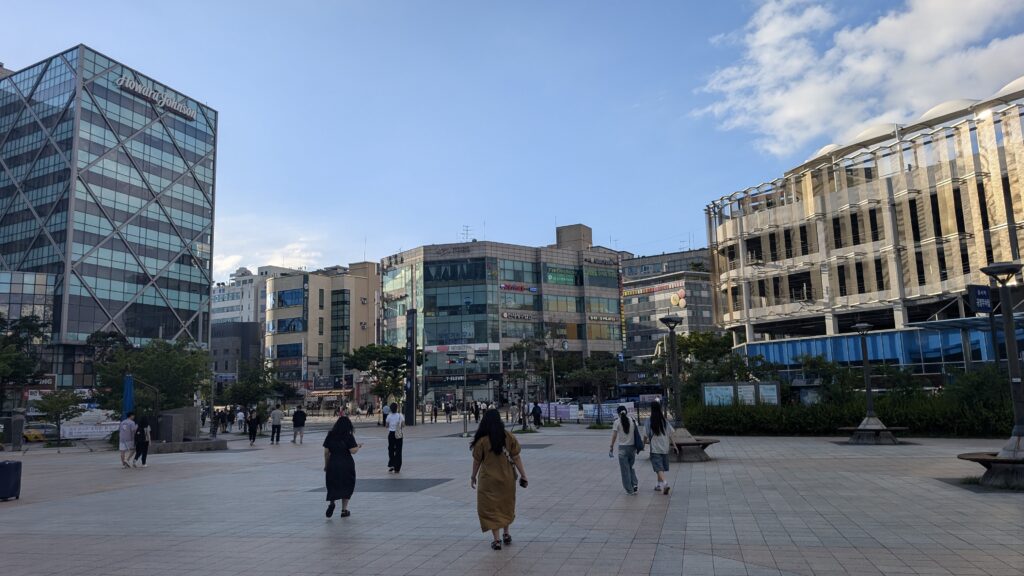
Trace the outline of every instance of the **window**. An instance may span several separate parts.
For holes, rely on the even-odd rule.
[[[801,255],[807,255],[809,252],[808,238],[807,233],[807,229],[805,225],[801,225],[799,228],[799,237],[801,249]]]
[[[318,335],[323,335],[324,333],[324,318],[322,317],[318,317]]]
[[[269,303],[269,308],[280,308],[294,306],[299,306],[303,304],[303,289],[294,289],[290,290],[279,291],[272,294],[273,298]]]
[[[770,232],[769,237],[769,243],[770,261],[776,261],[779,259],[778,254],[777,239],[776,234]]]
[[[864,275],[863,264],[860,262],[855,262],[855,268],[856,282],[857,284],[856,288],[858,294],[862,294],[866,292],[866,288]]]
[[[790,229],[786,229],[784,232],[784,242],[785,258],[791,258],[794,256],[792,242],[792,235]]]
[[[874,242],[879,241],[880,237],[880,231],[877,216],[877,210],[872,208],[869,212],[869,221],[871,240]]]
[[[957,230],[958,234],[965,234],[966,230],[965,221],[963,213],[963,209],[961,191],[959,187],[953,188],[954,210]]]
[[[923,254],[918,250],[915,254],[915,259],[917,276],[917,280],[918,286],[923,286],[926,281],[925,270],[923,258]]]
[[[544,264],[544,283],[577,286],[582,285],[581,280],[580,269],[563,267],[552,266]]]
[[[832,219],[834,246],[836,248],[842,248],[843,246],[842,236],[841,221],[840,217],[836,217]]]
[[[916,199],[910,199],[908,203],[908,207],[910,215],[911,228],[913,241],[916,243],[921,241],[921,235],[919,223],[918,207]]]
[[[935,236],[942,236],[943,232],[942,231],[941,218],[939,206],[938,195],[933,193],[930,198],[932,213],[932,217],[933,231]]]
[[[321,311],[322,309],[323,311],[325,302],[324,301],[324,288],[323,290],[322,288],[318,290],[318,306]]]
[[[837,267],[838,285],[840,296],[847,296],[846,275],[846,269],[845,265],[841,265]]]
[[[276,346],[276,358],[290,358],[301,357],[302,353],[302,343],[294,343],[292,344],[282,344]]]
[[[318,356],[318,361],[323,361],[324,355],[324,344],[322,343],[318,343],[317,345],[318,351],[317,358]]]
[[[875,259],[874,263],[875,275],[875,286],[877,291],[882,291],[885,289],[884,274],[883,265],[881,259]]]

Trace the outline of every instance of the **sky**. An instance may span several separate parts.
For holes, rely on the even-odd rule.
[[[579,223],[593,227],[595,244],[647,256],[707,245],[703,208],[712,200],[779,177],[828,142],[844,143],[870,123],[907,121],[946,99],[987,97],[1024,73],[1024,2],[1009,0],[867,0],[856,2],[793,0],[684,1],[538,0],[193,1],[141,2],[37,0],[5,3],[0,12],[6,25],[0,39],[0,62],[16,71],[81,42],[215,108],[220,113],[213,273],[220,282],[239,266],[277,265],[310,268],[378,259],[405,249],[471,238],[536,246],[554,243],[556,226]]]

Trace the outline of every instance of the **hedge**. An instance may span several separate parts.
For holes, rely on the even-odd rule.
[[[863,399],[838,404],[826,403],[815,404],[705,406],[701,405],[688,405],[684,410],[685,423],[689,431],[696,434],[749,435],[839,435],[838,427],[857,426],[865,415],[865,405]],[[911,398],[883,397],[875,399],[875,413],[888,426],[907,426],[909,435],[918,436],[963,437],[1006,437],[1012,429],[1012,407],[1008,402],[997,405],[959,403],[950,398],[942,396],[923,396]]]

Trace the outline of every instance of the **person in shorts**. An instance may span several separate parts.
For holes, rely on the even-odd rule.
[[[670,487],[665,478],[665,474],[669,469],[669,450],[676,451],[677,449],[671,441],[671,437],[674,429],[665,417],[660,402],[654,401],[651,405],[651,415],[646,423],[644,435],[649,444],[650,450],[650,459],[653,470],[657,476],[658,482],[654,489],[666,495],[670,493]]]
[[[121,462],[124,468],[131,468],[130,460],[133,458],[135,450],[135,435],[138,427],[135,421],[135,412],[128,412],[124,420],[120,423],[119,430],[119,446]]]
[[[296,439],[300,445],[303,441],[304,431],[304,427],[306,419],[306,414],[300,404],[293,413],[292,417],[293,431],[293,438],[290,443],[296,443]]]

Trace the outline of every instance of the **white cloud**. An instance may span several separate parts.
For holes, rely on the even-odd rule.
[[[842,25],[833,7],[804,0],[766,0],[758,9],[741,32],[715,36],[711,44],[722,45],[724,39],[732,39],[744,48],[741,61],[716,71],[702,89],[717,96],[717,101],[696,113],[715,115],[723,129],[748,129],[758,135],[756,143],[761,149],[776,155],[790,154],[824,137],[841,143],[872,123],[911,120],[940,102],[956,98],[983,98],[1023,74],[1024,32],[999,33],[1024,11],[1024,2],[1009,0],[912,0],[874,20],[858,25]]]
[[[216,224],[214,251],[214,278],[218,281],[225,281],[238,267],[243,266],[254,272],[259,266],[268,265],[311,269],[323,266],[323,253],[318,248],[327,244],[324,236],[301,226],[289,226],[286,220],[275,220],[272,228],[266,225],[266,219],[251,215],[219,216]]]

